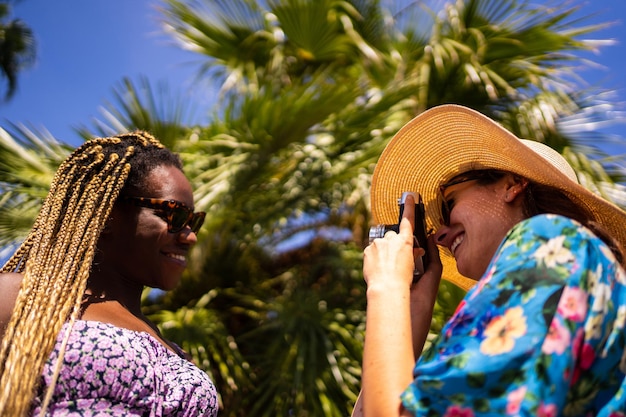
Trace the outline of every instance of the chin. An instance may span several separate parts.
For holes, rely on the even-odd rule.
[[[457,263],[457,269],[459,273],[463,275],[463,276],[471,279],[477,281],[483,276],[484,272],[484,271],[478,275],[475,270],[473,272],[472,268],[466,268],[461,264]]]
[[[179,285],[180,281],[180,277],[175,278],[177,279],[172,280],[170,279],[159,282],[155,287],[153,287],[161,291],[165,291],[165,292],[173,290]]]

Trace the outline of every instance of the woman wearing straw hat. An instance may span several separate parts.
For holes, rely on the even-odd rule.
[[[626,330],[626,278],[622,248],[626,246],[626,213],[579,185],[574,171],[557,152],[537,142],[521,140],[484,115],[457,105],[444,105],[426,111],[404,126],[392,139],[380,157],[373,176],[371,194],[373,218],[377,223],[394,223],[397,219],[397,198],[405,191],[419,192],[424,202],[427,228],[436,230],[427,243],[431,261],[421,279],[412,285],[414,257],[424,249],[413,249],[413,199],[408,196],[399,232],[388,232],[364,250],[364,276],[367,283],[367,320],[363,367],[362,393],[353,415],[380,416],[404,415],[455,416],[522,415],[626,416]],[[470,291],[429,350],[421,354],[430,322],[441,276]]]

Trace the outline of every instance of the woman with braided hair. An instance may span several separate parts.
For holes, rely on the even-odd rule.
[[[193,213],[193,189],[183,173],[180,158],[147,133],[136,132],[107,138],[97,138],[86,142],[72,153],[60,166],[34,225],[26,240],[0,271],[0,416],[52,416],[56,415],[105,416],[216,416],[218,407],[216,390],[208,375],[192,364],[178,346],[163,338],[156,327],[141,312],[141,294],[145,286],[171,291],[178,283],[186,265],[185,256],[197,240],[197,233],[204,220],[205,213]]]

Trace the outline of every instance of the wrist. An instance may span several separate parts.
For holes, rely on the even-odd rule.
[[[394,298],[398,296],[406,296],[410,294],[410,285],[407,283],[403,283],[392,280],[380,280],[374,283],[368,283],[366,292],[367,298]]]

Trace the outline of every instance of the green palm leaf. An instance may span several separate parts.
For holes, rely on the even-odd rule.
[[[35,61],[36,51],[36,43],[32,30],[22,21],[18,19],[7,21],[6,20],[10,14],[10,6],[7,2],[3,2],[0,6],[0,76],[6,79],[7,83],[5,96],[5,100],[10,100],[17,90],[19,72],[33,65]]]
[[[0,130],[0,247],[13,246],[21,242],[29,231],[47,193],[56,169],[61,162],[70,153],[72,146],[57,141],[49,133],[33,131],[22,125],[18,126],[14,125],[15,135],[3,129]]]

